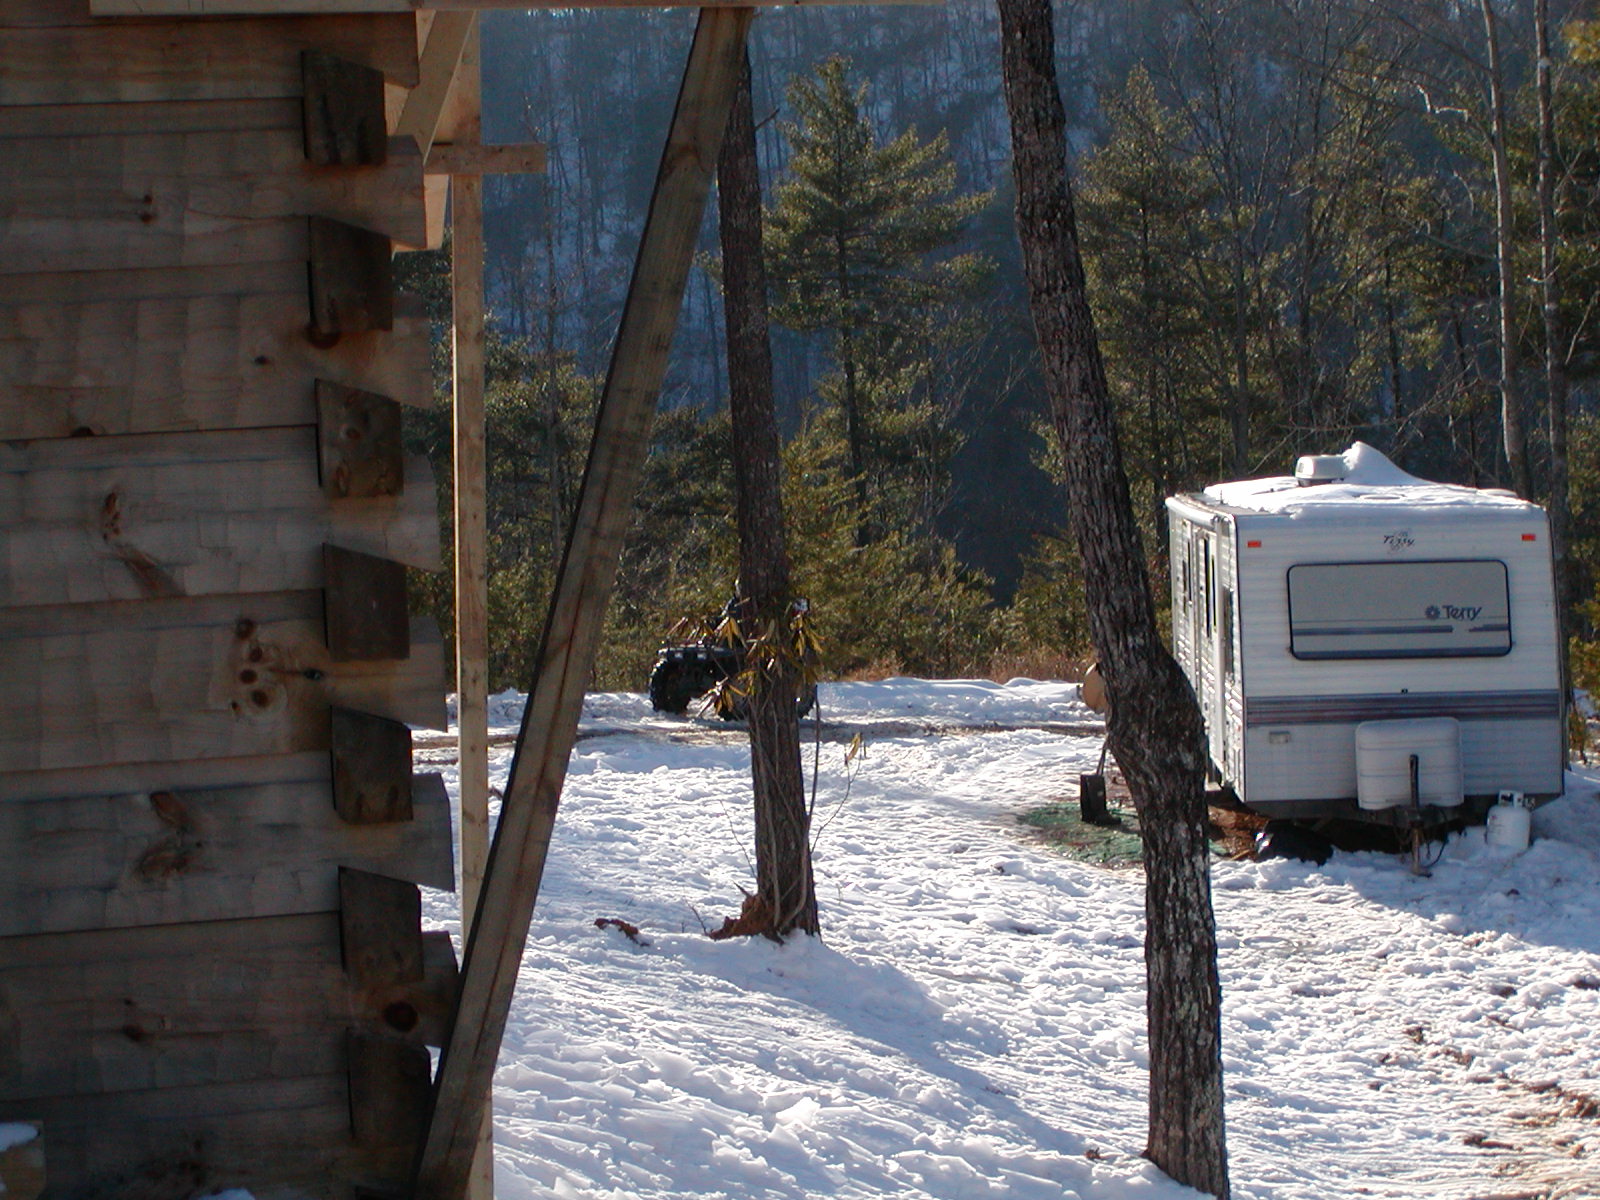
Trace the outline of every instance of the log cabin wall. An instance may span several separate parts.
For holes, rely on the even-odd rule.
[[[418,307],[391,292],[390,247],[426,241],[422,160],[411,139],[390,139],[385,110],[418,81],[417,17],[404,14],[165,19],[90,17],[87,0],[0,0],[0,1120],[41,1122],[47,1197],[182,1197],[234,1186],[340,1197],[405,1190],[426,1108],[430,1054],[450,1023],[456,967],[447,935],[420,933],[417,885],[453,887],[449,814],[439,778],[411,775],[409,725],[443,727],[445,678],[438,630],[406,616],[403,567],[439,568],[434,486],[424,462],[401,453],[399,407],[431,402],[427,325]]]

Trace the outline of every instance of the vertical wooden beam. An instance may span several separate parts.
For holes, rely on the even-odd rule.
[[[459,1200],[463,1196],[548,851],[562,784],[648,441],[649,431],[722,137],[741,69],[751,8],[702,8],[660,166],[602,398],[587,470],[537,660],[537,674],[526,709],[464,963],[458,1016],[442,1058],[415,1189],[418,1200]]]
[[[476,909],[488,852],[487,678],[488,631],[487,610],[484,391],[484,249],[481,175],[458,174],[451,178],[453,338],[454,491],[456,655],[462,939],[465,944]],[[481,141],[480,33],[475,16],[467,33],[455,78],[453,127],[448,130],[453,144],[477,146]],[[467,1187],[467,1200],[491,1200],[493,1193],[492,1084]]]

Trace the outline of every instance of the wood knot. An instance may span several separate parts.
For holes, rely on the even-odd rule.
[[[120,492],[113,490],[104,497],[101,508],[100,522],[102,538],[108,540],[121,538],[121,523]]]

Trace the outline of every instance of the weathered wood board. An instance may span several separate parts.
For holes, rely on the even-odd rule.
[[[319,378],[387,396],[406,405],[431,404],[428,320],[419,300],[399,297],[393,330],[344,335],[331,344],[308,335],[304,263],[293,265],[299,287],[290,291],[6,305],[0,295],[0,393],[16,401],[0,405],[0,440],[199,429],[227,429],[315,423],[314,381]]]
[[[422,618],[413,624],[411,657],[401,661],[334,663],[323,641],[320,591],[0,610],[0,773],[324,751],[330,746],[330,705],[352,708],[416,725],[445,728],[442,643],[432,622]]]
[[[84,135],[299,129],[302,119],[302,103],[296,98],[201,101],[159,101],[144,103],[65,104],[0,107],[0,138],[55,138]]]
[[[324,543],[433,571],[440,566],[439,529],[427,460],[416,455],[405,467],[416,485],[394,496],[329,501],[318,479],[318,432],[313,426],[238,431],[51,439],[0,445],[0,606],[91,603],[168,596],[215,595],[324,587]]]
[[[410,88],[418,83],[415,15],[404,13],[384,16],[287,17],[196,22],[149,21],[14,28],[0,38],[0,105],[22,105],[294,97],[302,94],[301,50],[323,50],[382,71],[389,82]]]
[[[338,907],[338,867],[348,866],[444,890],[454,888],[449,802],[440,777],[428,774],[411,780],[412,821],[354,826],[338,817],[327,781],[192,791],[171,791],[0,803],[0,937],[330,911]]]
[[[338,913],[313,914],[5,939],[0,942],[0,1101],[176,1088],[204,1083],[295,1078],[343,1069],[345,1030],[358,1027],[415,1041],[437,1041],[441,1032],[439,1001],[454,982],[454,958],[435,952],[412,980],[389,978],[353,985],[341,964]]]
[[[282,1196],[300,1189],[312,1196],[350,1200],[353,1184],[365,1184],[379,1191],[404,1191],[412,1161],[408,1149],[359,1146],[352,1137],[347,1073],[341,1071],[291,1080],[260,1080],[95,1096],[67,1096],[39,1101],[0,1101],[0,1120],[42,1119],[46,1127],[50,1194],[78,1200],[99,1196],[135,1197],[148,1200],[207,1195],[237,1187],[256,1189],[258,1195]]]
[[[209,265],[305,258],[304,231],[291,228],[305,214],[320,214],[376,230],[406,245],[425,239],[422,159],[410,139],[394,139],[384,165],[367,167],[318,167],[305,159],[302,136],[291,129],[0,139],[0,212],[0,273]]]
[[[286,260],[280,263],[240,264],[186,268],[156,268],[121,271],[78,270],[10,275],[0,293],[0,306],[98,302],[137,299],[165,299],[220,295],[278,294],[305,287],[305,263]]]
[[[196,791],[281,783],[306,783],[331,785],[331,766],[328,752],[307,752],[149,763],[116,763],[19,773],[0,772],[0,802],[47,800],[178,790]]]

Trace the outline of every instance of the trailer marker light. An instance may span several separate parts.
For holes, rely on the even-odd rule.
[[[1522,536],[1522,540],[1526,542],[1532,542],[1537,540],[1537,535],[1532,533],[1524,533]]]
[[[1247,548],[1260,548],[1262,544],[1260,540],[1248,540],[1246,543]]]

